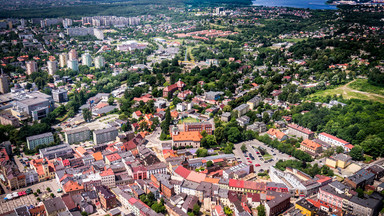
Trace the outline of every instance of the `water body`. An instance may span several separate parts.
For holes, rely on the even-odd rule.
[[[328,5],[326,4],[326,0],[254,0],[252,1],[254,6],[267,6],[271,7],[275,6],[284,7],[302,8],[319,9],[337,9],[337,7],[333,5]]]

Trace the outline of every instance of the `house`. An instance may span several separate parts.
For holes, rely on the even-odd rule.
[[[307,139],[312,140],[314,137],[314,132],[313,132],[307,128],[302,127],[296,124],[289,124],[288,127],[288,134],[294,136],[303,138],[303,140]]]
[[[272,216],[276,216],[278,215],[289,208],[290,206],[290,199],[291,195],[286,193],[281,193],[270,191],[268,191],[267,194],[267,199],[265,207],[266,213],[266,215]]]
[[[142,115],[142,114],[140,110],[139,110],[137,111],[136,111],[132,114],[132,118],[138,119],[143,116]]]
[[[182,112],[186,110],[186,105],[184,103],[180,103],[176,105],[176,107],[177,111]]]
[[[212,100],[216,101],[220,99],[221,95],[224,95],[224,92],[220,92],[208,91],[210,92],[206,92],[204,93],[205,99],[206,100]]]
[[[98,194],[98,196],[100,200],[101,205],[104,210],[108,210],[113,208],[116,207],[117,203],[117,200],[115,195],[105,186],[96,186],[95,188]]]
[[[270,137],[273,139],[278,139],[279,141],[283,141],[287,139],[288,138],[286,134],[277,129],[272,128],[268,130],[267,133],[269,136]]]
[[[313,156],[316,156],[322,152],[322,146],[319,144],[309,139],[306,139],[301,142],[300,149],[301,150],[308,153]]]

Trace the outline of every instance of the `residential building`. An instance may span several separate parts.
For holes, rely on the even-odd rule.
[[[59,88],[61,89],[53,89],[52,92],[52,96],[54,101],[60,103],[65,102],[69,101],[68,100],[67,90],[63,89]]]
[[[294,136],[303,138],[303,140],[307,139],[312,140],[314,137],[314,132],[313,132],[307,128],[305,128],[295,124],[289,124],[288,127],[288,134]]]
[[[249,109],[252,110],[256,108],[260,103],[262,100],[262,98],[258,96],[255,96],[255,97],[248,101],[247,104],[249,105]]]
[[[58,65],[58,62],[56,61],[47,61],[48,74],[52,76],[56,73]]]
[[[322,152],[322,146],[319,144],[309,139],[306,139],[301,142],[300,149],[301,150],[308,153],[313,156],[316,156]]]
[[[198,122],[196,123],[185,123],[183,124],[184,128],[184,132],[197,131],[199,131],[201,133],[202,131],[206,131],[207,134],[212,135],[213,127],[211,123],[209,122]]]
[[[248,181],[232,179],[229,179],[229,184],[228,182],[229,190],[231,191],[242,192],[246,193],[247,192],[254,193],[258,193],[265,192],[266,190],[266,184],[264,183],[260,183],[253,181]]]
[[[27,143],[28,149],[32,150],[36,148],[37,146],[42,145],[47,145],[54,142],[54,138],[52,133],[50,132],[46,133],[32,136],[25,138],[27,139]]]
[[[179,132],[177,127],[174,127],[172,130],[172,146],[177,148],[183,146],[181,147],[191,146],[194,148],[199,148],[200,146],[201,139],[203,138],[199,131],[195,131],[183,132]]]
[[[14,127],[18,127],[20,126],[19,119],[18,119],[15,117],[9,114],[5,113],[1,114],[0,115],[0,124],[3,125],[10,125]]]
[[[204,92],[205,98],[205,100],[214,100],[216,101],[220,99],[221,95],[225,94],[222,92],[218,92],[210,91],[205,93]]]
[[[229,112],[224,112],[221,116],[221,120],[225,122],[226,122],[230,121],[231,117],[231,113]]]
[[[319,200],[332,206],[336,207],[340,209],[343,207],[343,200],[349,198],[345,192],[345,189],[341,188],[343,190],[340,190],[336,188],[330,184],[327,185],[320,188],[319,189],[319,193],[318,191],[317,197]],[[344,185],[340,183],[342,187]]]
[[[104,57],[100,56],[97,56],[94,60],[95,68],[98,69],[103,68],[105,66],[105,62]]]
[[[360,198],[356,196],[353,196],[349,199],[344,199],[343,202],[343,210],[348,213],[351,214],[356,215],[360,215],[369,216],[378,215],[382,207],[382,202],[383,198],[379,195],[374,198],[370,197],[366,199],[367,198]]]
[[[31,75],[32,73],[37,72],[38,68],[37,69],[37,64],[36,62],[32,60],[33,61],[28,61],[26,62],[26,66],[27,72],[26,70],[27,75]]]
[[[83,54],[82,55],[82,65],[84,65],[90,67],[92,66],[92,58],[90,54],[89,53],[85,53]]]
[[[359,171],[352,175],[344,179],[345,184],[346,184],[351,187],[356,189],[357,188],[363,188],[367,185],[372,185],[375,178],[375,175],[371,172],[365,169],[360,169]]]
[[[78,59],[78,55],[76,50],[75,49],[71,49],[68,54],[68,59],[69,61],[73,60],[77,60]]]
[[[74,60],[68,60],[67,63],[67,67],[72,70],[74,71],[78,71],[78,60],[76,59],[72,59]]]
[[[342,153],[334,156],[332,156],[328,158],[326,158],[325,164],[330,167],[333,168],[339,168],[344,169],[349,165],[351,164],[352,160],[352,159],[349,155],[343,154]]]
[[[36,171],[38,175],[38,182],[40,182],[55,178],[55,167],[53,163],[52,162],[46,158],[41,158],[39,159],[31,160],[30,163],[30,167]]]
[[[64,68],[66,66],[69,59],[69,57],[67,53],[63,53],[59,55],[59,63],[61,68]]]
[[[118,130],[114,127],[109,127],[111,128],[99,129],[101,130],[96,130],[93,132],[93,136],[94,142],[96,145],[106,143],[112,141],[114,141],[118,135]]]
[[[295,209],[299,209],[302,215],[309,216],[314,216],[317,211],[317,208],[311,203],[305,199],[301,199],[295,203]]]
[[[260,133],[266,132],[267,131],[267,127],[265,123],[263,122],[255,122],[251,125],[248,125],[246,129],[249,130]]]
[[[117,206],[117,200],[115,195],[105,186],[96,186],[95,188],[98,193],[98,196],[100,200],[101,205],[104,210],[108,210],[113,208]]]
[[[68,143],[64,143],[56,146],[49,147],[42,149],[39,150],[40,155],[43,159],[44,158],[52,159],[60,157],[65,157],[72,154],[73,150],[72,149]]]
[[[9,92],[9,76],[5,74],[2,73],[0,76],[0,93],[4,94]]]
[[[110,188],[112,188],[116,186],[115,179],[115,175],[112,169],[110,168],[105,170],[101,172],[100,171],[101,183],[101,184]]]
[[[74,130],[65,131],[65,139],[68,144],[78,143],[90,140],[91,132],[89,128],[87,127],[81,127],[83,128],[72,129]]]
[[[265,207],[265,209],[266,215],[271,216],[275,216],[280,215],[283,211],[287,210],[290,206],[290,198],[291,198],[290,194],[285,193],[281,193],[270,191],[268,191],[267,194],[267,201]]]
[[[249,105],[247,104],[241,104],[241,105],[233,109],[233,111],[237,111],[238,118],[239,117],[240,117],[247,113],[249,110]]]
[[[51,199],[43,201],[43,204],[45,208],[45,212],[47,216],[56,216],[61,212],[63,212],[67,210],[66,206],[61,197],[56,197]]]
[[[247,116],[242,116],[236,119],[236,120],[238,124],[242,127],[244,127],[249,124],[250,120],[251,119]]]
[[[279,141],[283,141],[287,139],[289,137],[286,134],[277,129],[271,128],[267,131],[267,133],[269,136],[270,137],[273,139],[278,139]]]
[[[346,141],[338,138],[334,136],[323,132],[318,135],[318,137],[320,140],[325,142],[334,146],[339,146],[343,147],[347,152],[349,150],[348,145],[350,145],[349,142]]]

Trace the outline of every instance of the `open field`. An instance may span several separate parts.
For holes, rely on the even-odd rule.
[[[382,95],[384,95],[384,87],[375,86],[370,84],[369,84],[367,79],[358,79],[348,85],[348,87],[349,87],[356,90],[366,92]]]
[[[191,118],[190,117],[180,120],[179,124],[180,122],[180,124],[185,123],[192,123],[199,122],[199,120],[197,119]]]
[[[310,98],[320,97],[324,97],[330,95],[341,95],[346,99],[352,99],[352,98],[356,99],[374,101],[382,103],[384,103],[384,96],[382,95],[377,94],[368,92],[361,91],[353,89],[349,85],[355,81],[353,81],[342,86],[341,86],[334,89],[329,89],[317,92],[308,96]]]
[[[291,42],[296,43],[307,39],[303,38],[289,38],[287,39],[282,39],[287,42]]]

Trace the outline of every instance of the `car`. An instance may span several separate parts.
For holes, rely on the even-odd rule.
[[[255,164],[255,168],[256,167],[262,166],[259,164]]]
[[[256,152],[256,154],[260,154],[260,152]]]
[[[249,161],[247,162],[252,163],[252,161]]]
[[[273,153],[274,157],[276,154],[277,153]]]
[[[288,156],[291,157],[291,155]]]

